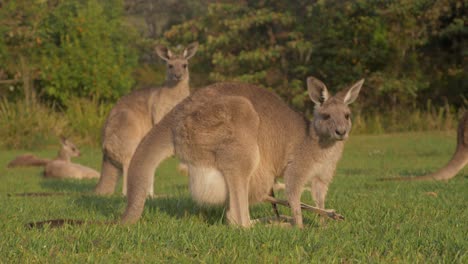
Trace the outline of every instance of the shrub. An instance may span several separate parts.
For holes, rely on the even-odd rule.
[[[43,146],[55,141],[58,136],[64,133],[67,122],[60,113],[55,111],[53,105],[47,106],[36,104],[29,104],[22,100],[14,102],[10,102],[3,98],[0,102],[0,139],[1,137],[0,146],[4,148],[24,148],[29,149]]]

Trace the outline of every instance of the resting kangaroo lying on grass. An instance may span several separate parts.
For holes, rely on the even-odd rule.
[[[326,194],[344,147],[344,140],[348,137],[351,127],[351,114],[348,105],[356,100],[364,80],[358,83],[332,97],[324,84],[313,77],[308,77],[307,82],[309,97],[315,103],[314,118],[311,122],[300,114],[293,111],[278,97],[270,91],[249,84],[231,83],[220,83],[209,86],[196,92],[177,106],[156,125],[152,128],[139,145],[130,164],[128,180],[128,202],[126,210],[121,219],[122,223],[135,223],[142,214],[146,197],[153,194],[154,172],[162,160],[174,154],[182,160],[189,167],[190,189],[193,199],[200,204],[228,206],[227,217],[229,223],[246,227],[250,226],[249,204],[268,200],[276,178],[284,176],[287,196],[295,224],[299,227],[303,226],[300,198],[304,186],[311,184],[313,198],[319,208],[324,208]]]
[[[44,171],[44,176],[48,178],[59,178],[64,179],[66,178],[83,179],[99,178],[99,173],[95,170],[85,166],[71,162],[71,158],[74,157],[80,156],[81,154],[77,147],[70,141],[64,138],[61,139],[62,147],[59,152],[57,157],[46,164]]]
[[[65,138],[61,138],[61,147],[56,158],[51,160],[38,158],[31,154],[22,155],[17,157],[9,163],[8,167],[27,166],[45,166],[44,173],[44,177],[55,178],[73,178],[77,179],[98,178],[100,173],[95,170],[72,162],[70,158],[80,156],[80,152],[76,146],[72,142]]]
[[[427,175],[422,176],[410,177],[406,177],[386,178],[382,180],[408,181],[413,181],[436,180],[449,180],[456,176],[456,175],[468,162],[468,112],[465,112],[459,123],[457,133],[457,144],[455,152],[452,157],[450,161],[443,167],[435,172]]]
[[[189,79],[188,61],[196,52],[198,45],[197,43],[192,43],[184,50],[182,55],[174,55],[170,50],[163,46],[156,46],[156,54],[167,62],[167,76],[165,84],[161,87],[137,90],[127,95],[120,99],[111,111],[104,125],[102,145],[103,155],[102,168],[100,180],[95,189],[96,194],[110,194],[114,192],[119,175],[123,173],[123,194],[126,195],[127,191],[127,172],[130,161],[139,143],[149,130],[156,124],[176,105],[190,94]]]

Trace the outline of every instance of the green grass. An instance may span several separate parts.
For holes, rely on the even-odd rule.
[[[97,220],[113,220],[118,218],[125,208],[125,199],[118,195],[107,197],[79,195],[48,197],[8,197],[6,193],[21,192],[84,192],[92,190],[97,181],[57,180],[42,179],[39,168],[17,169],[4,169],[7,162],[22,151],[0,151],[0,263],[58,262],[139,263],[144,262],[159,263],[163,262],[176,263],[198,262],[219,263],[284,263],[349,262],[434,263],[468,263],[468,235],[468,167],[450,182],[380,182],[376,180],[382,177],[418,175],[431,171],[445,164],[453,153],[455,145],[455,132],[433,133],[416,133],[373,136],[352,136],[348,143],[327,199],[327,207],[335,209],[347,218],[342,222],[328,221],[326,225],[320,225],[318,217],[309,212],[304,212],[306,226],[304,230],[261,225],[248,229],[241,229],[226,225],[222,208],[207,209],[196,206],[190,199],[187,184],[187,178],[176,174],[176,161],[172,159],[164,163],[157,172],[155,193],[171,195],[165,198],[156,198],[146,203],[143,217],[137,224],[129,226],[105,225],[66,226],[62,228],[28,229],[23,224],[33,221],[62,218]],[[83,157],[76,161],[99,169],[101,156],[98,149],[83,148]],[[255,218],[273,215],[270,206],[265,204],[251,207],[251,216]],[[36,152],[43,157],[55,156],[55,149]],[[312,204],[310,193],[305,193],[302,200]],[[281,208],[282,214],[291,214],[287,208]],[[436,192],[436,197],[426,194]]]

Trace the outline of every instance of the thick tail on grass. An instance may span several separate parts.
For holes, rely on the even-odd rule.
[[[168,123],[168,118],[165,118],[150,131],[139,144],[136,150],[129,167],[128,174],[127,207],[121,219],[121,223],[135,223],[140,218],[143,211],[145,200],[148,195],[152,195],[153,182],[154,178],[154,173],[156,169],[163,160],[174,154],[174,147],[172,137],[172,132]]]
[[[391,181],[420,181],[435,180],[440,181],[444,180],[446,181],[451,179],[456,176],[459,171],[463,169],[468,162],[468,112],[466,112],[460,121],[457,132],[457,145],[456,150],[453,156],[449,162],[445,166],[433,173],[427,175],[414,177],[407,177],[385,178],[380,180]]]
[[[43,159],[31,154],[26,154],[18,156],[13,160],[11,161],[7,164],[7,168],[21,167],[36,166],[45,166],[49,161],[50,163],[50,159]]]

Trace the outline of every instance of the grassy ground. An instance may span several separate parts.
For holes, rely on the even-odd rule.
[[[328,221],[327,225],[320,225],[317,217],[308,212],[304,213],[306,226],[304,230],[258,225],[246,230],[225,225],[223,208],[207,209],[196,206],[190,199],[187,186],[187,178],[176,173],[176,160],[166,161],[157,173],[155,194],[169,194],[169,197],[157,198],[146,203],[144,214],[138,224],[130,226],[106,226],[100,225],[66,226],[62,228],[28,229],[23,225],[28,222],[59,218],[98,220],[113,220],[119,217],[125,206],[125,199],[120,196],[102,197],[76,194],[92,190],[97,181],[55,180],[43,179],[39,168],[17,169],[4,169],[7,162],[22,151],[0,151],[0,262],[8,263],[53,262],[100,262],[104,263],[165,262],[175,263],[198,262],[221,263],[274,263],[355,262],[430,263],[446,262],[468,263],[468,180],[468,168],[464,169],[457,177],[449,182],[380,182],[376,179],[382,177],[419,175],[434,170],[447,162],[454,151],[456,135],[452,133],[420,133],[371,136],[352,136],[346,147],[345,153],[329,191],[326,207],[335,209],[347,218],[342,222]],[[100,150],[83,148],[83,157],[76,161],[96,168],[100,166]],[[8,197],[9,192],[70,192],[75,194],[68,196],[46,197]],[[251,208],[251,216],[255,218],[272,215],[270,205],[258,205]],[[35,153],[45,157],[55,156],[55,149]],[[302,200],[312,204],[310,193],[305,193]],[[290,214],[289,209],[282,208],[282,214]]]

